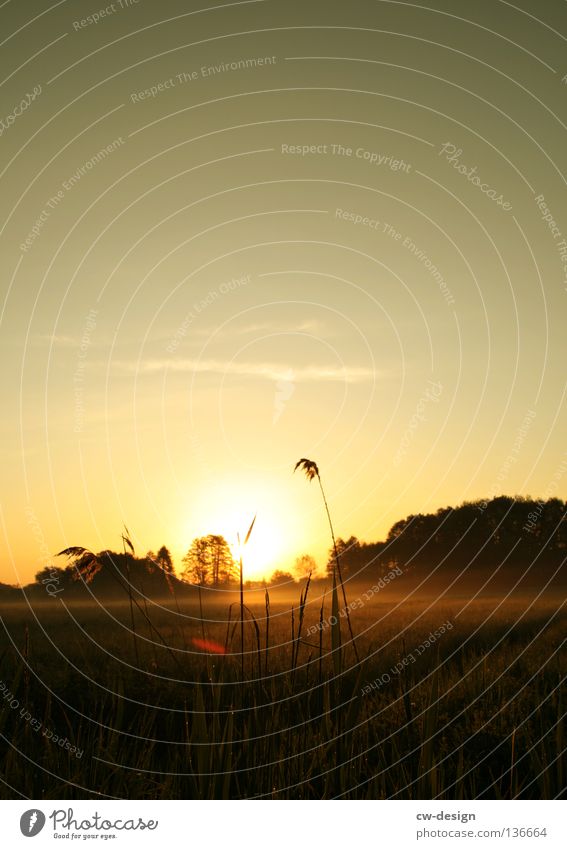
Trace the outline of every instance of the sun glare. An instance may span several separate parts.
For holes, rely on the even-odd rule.
[[[243,490],[242,486],[223,486],[203,494],[196,511],[192,508],[191,525],[193,535],[220,534],[225,537],[236,561],[242,552],[245,580],[255,580],[268,579],[276,568],[290,568],[289,553],[284,536],[282,517],[284,506],[275,494],[267,493],[265,487],[255,492],[251,489]],[[245,547],[243,543],[255,514],[257,517],[250,537]]]
[[[224,534],[237,561],[242,554],[244,569],[244,580],[258,580],[268,577],[280,563],[282,551],[282,542],[280,532],[272,517],[259,513],[246,546],[242,544],[254,515],[248,511],[243,523],[244,514],[239,513],[227,518],[227,530]]]

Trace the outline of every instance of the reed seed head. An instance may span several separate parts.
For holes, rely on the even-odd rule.
[[[319,472],[317,464],[313,461],[306,458],[301,458],[296,464],[294,468],[294,472],[299,469],[303,470],[308,480],[312,481],[315,477],[319,477]]]

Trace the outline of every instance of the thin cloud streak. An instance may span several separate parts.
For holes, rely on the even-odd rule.
[[[193,327],[187,334],[187,339],[193,338],[211,338],[218,333],[222,333],[223,338],[244,336],[251,334],[290,334],[298,333],[316,336],[324,335],[328,337],[330,332],[320,320],[306,320],[296,324],[284,323],[277,321],[266,321],[240,325],[232,325],[220,327],[216,325]],[[157,341],[163,341],[171,337],[160,336]]]
[[[126,362],[114,362],[114,368],[124,374],[154,374],[167,371],[171,372],[196,374],[203,373],[261,378],[275,381],[291,379],[295,382],[314,382],[321,381],[351,383],[360,383],[374,380],[377,376],[376,372],[369,368],[347,366],[343,367],[313,365],[294,368],[289,365],[255,362],[228,362],[216,360],[172,359],[150,359],[140,363]]]

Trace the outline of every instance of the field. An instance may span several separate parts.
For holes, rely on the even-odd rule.
[[[199,599],[150,601],[135,610],[133,637],[128,601],[104,604],[57,601],[3,606],[0,650],[2,798],[316,798],[531,799],[565,797],[567,763],[561,688],[566,668],[566,614],[555,597],[465,600],[410,599],[385,592],[364,599],[365,588],[348,587],[358,664],[344,618],[340,618],[342,646],[330,651],[338,632],[330,620],[330,593],[323,602],[318,581],[301,606],[298,587],[270,590],[269,606],[263,591],[246,592],[245,659],[241,660],[238,593],[203,593],[201,620]]]

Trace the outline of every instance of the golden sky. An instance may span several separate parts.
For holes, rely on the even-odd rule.
[[[276,0],[214,4],[187,2],[9,2],[0,6],[0,236],[3,260],[0,340],[2,369],[0,581],[25,582],[62,547],[117,548],[124,521],[140,554],[166,542],[178,561],[196,534],[245,532],[256,512],[254,575],[310,551],[322,566],[329,539],[318,491],[291,470],[301,456],[318,462],[339,535],[378,540],[404,515],[501,493],[565,496],[565,481],[556,476],[565,456],[565,301],[567,289],[567,219],[565,215],[566,17],[563,3],[449,2],[303,2]]]

